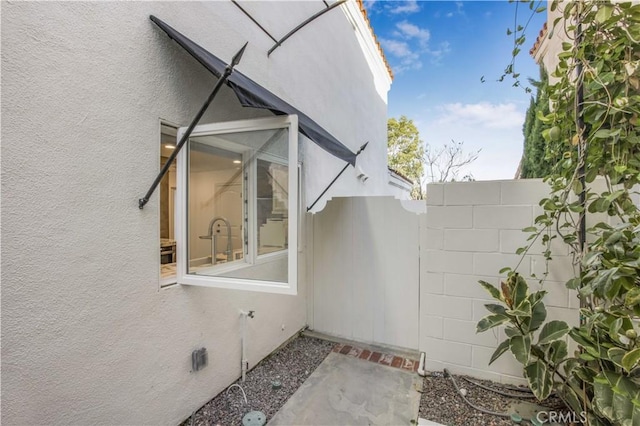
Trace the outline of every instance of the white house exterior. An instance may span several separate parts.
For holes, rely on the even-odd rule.
[[[2,423],[12,424],[177,424],[241,375],[240,311],[255,311],[255,319],[248,321],[247,361],[251,367],[308,324],[307,299],[308,264],[314,260],[306,244],[315,232],[306,209],[346,164],[301,135],[294,149],[297,117],[276,117],[266,110],[243,108],[229,87],[224,87],[199,123],[239,122],[195,129],[209,155],[246,166],[245,182],[236,184],[249,207],[239,207],[252,222],[243,243],[229,243],[218,266],[215,246],[209,259],[212,272],[189,278],[189,268],[202,267],[185,261],[177,267],[180,283],[160,277],[160,188],[142,210],[137,204],[160,170],[161,143],[189,124],[215,84],[217,79],[148,18],[156,16],[225,62],[247,41],[248,46],[237,70],[301,111],[354,152],[367,141],[367,148],[313,208],[317,212],[331,196],[391,195],[386,153],[386,107],[391,75],[358,2],[350,0],[307,25],[267,56],[275,42],[232,2],[2,2]],[[176,236],[178,264],[188,255],[207,248],[206,226],[212,214],[199,221],[185,191],[189,184],[195,194],[197,180],[185,171],[186,150],[169,178],[177,188],[175,234],[195,228],[192,247]],[[326,6],[321,0],[292,2],[239,2],[276,40]],[[220,128],[259,132],[288,127],[281,156],[266,149],[250,158],[251,148],[219,135]],[[271,255],[287,260],[282,287],[261,286],[262,281],[277,282],[279,278],[260,279]],[[269,227],[255,223],[260,204],[259,173],[269,172]],[[191,352],[204,346],[208,353],[208,366],[192,372]],[[280,253],[260,252],[267,242],[286,238]],[[291,202],[277,207],[276,183]],[[236,262],[254,262],[234,269],[223,269],[232,256]],[[288,163],[298,151],[299,174]],[[193,154],[189,167],[196,174],[198,157]],[[233,281],[251,280],[244,288]],[[259,270],[256,277],[242,273]]]

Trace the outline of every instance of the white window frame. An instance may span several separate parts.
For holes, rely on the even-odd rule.
[[[288,280],[284,283],[280,282],[213,276],[187,274],[187,237],[188,233],[187,196],[186,186],[188,181],[187,170],[188,150],[184,149],[177,155],[175,230],[175,236],[177,244],[177,282],[182,285],[188,285],[295,295],[297,291],[297,277],[298,231],[299,224],[298,209],[298,121],[297,115],[290,115],[270,118],[244,120],[200,125],[194,128],[191,137],[286,128],[288,129],[288,164],[289,168],[288,179],[289,190],[288,207],[288,247],[286,251],[288,258]],[[278,256],[283,256],[283,252],[275,252],[253,258],[253,250],[257,253],[257,249],[250,246],[257,243],[257,231],[254,223],[255,217],[252,206],[249,211],[249,262],[245,265],[237,265],[237,269],[253,266]],[[247,189],[249,199],[255,198],[255,186],[250,182]],[[179,128],[177,137],[179,141],[187,128]],[[253,169],[249,174],[255,176]],[[248,166],[254,168],[254,163]],[[256,240],[252,243],[252,237]],[[253,159],[252,163],[258,160]]]
[[[160,128],[160,143],[162,140],[162,134],[166,135],[176,137],[180,126],[168,120],[161,119],[159,120]],[[174,286],[177,282],[176,274],[170,275],[163,278],[162,275],[162,265],[160,265],[158,280],[160,290]],[[175,238],[175,208],[171,209],[172,206],[169,202],[169,208],[172,213],[174,220],[169,225],[174,227],[174,240]],[[157,204],[158,214],[158,218],[160,218],[160,212],[161,206],[159,200]],[[158,166],[158,172],[161,170],[162,166],[159,161]],[[171,196],[171,186],[169,189],[169,199]],[[158,198],[160,197],[159,193],[160,189],[158,187]],[[158,247],[160,244],[160,238],[158,238]],[[176,187],[177,185],[177,175],[176,176]],[[157,229],[160,231],[160,224]],[[177,260],[177,250],[176,252],[176,262]],[[176,200],[174,198],[174,205]],[[175,172],[177,173],[177,167]]]

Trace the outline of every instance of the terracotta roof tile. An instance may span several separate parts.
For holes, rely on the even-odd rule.
[[[531,56],[535,56],[535,55],[542,44],[542,43],[548,32],[548,29],[547,22],[545,22],[541,30],[540,30],[535,42],[533,46],[530,50],[529,52]]]
[[[356,0],[358,4],[360,10],[371,32],[373,39],[377,46],[382,59],[384,63],[392,80],[394,77],[393,72],[387,60],[383,50],[378,40],[368,17],[366,9],[363,0]]]
[[[404,180],[408,183],[412,185],[415,183],[410,179],[401,173],[394,169],[390,167],[388,167],[388,170],[399,177],[400,178]]]

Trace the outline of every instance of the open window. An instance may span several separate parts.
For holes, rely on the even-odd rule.
[[[167,173],[160,182],[158,189],[159,199],[160,239],[159,245],[160,249],[160,286],[165,287],[176,283],[176,245],[174,225],[174,209],[176,185],[176,168],[174,160]],[[177,126],[173,126],[167,123],[161,123],[160,152],[160,168],[164,166],[175,149],[177,130]]]
[[[264,119],[246,120],[197,126],[177,158],[176,206],[177,278],[180,284],[293,294],[297,293],[298,169],[298,130],[297,115]],[[179,140],[186,129],[180,128],[177,135]]]

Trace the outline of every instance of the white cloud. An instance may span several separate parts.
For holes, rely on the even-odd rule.
[[[384,50],[390,54],[399,58],[403,58],[416,55],[414,52],[412,52],[407,42],[397,40],[380,38],[380,42]]]
[[[399,35],[407,39],[412,39],[414,38],[418,40],[422,46],[426,46],[426,45],[430,38],[430,34],[429,30],[425,28],[421,28],[405,20],[395,24],[399,31]]]
[[[420,58],[426,56],[431,58],[431,63],[438,64],[441,62],[441,58],[450,51],[449,43],[445,41],[439,44],[437,48],[431,48],[429,45],[431,34],[429,30],[411,23],[404,19],[403,21],[396,23],[396,29],[392,34],[393,38],[381,38],[380,42],[385,51],[390,55],[399,58],[400,62],[393,65],[394,73],[399,74],[408,70],[416,70],[422,68],[423,63]]]
[[[449,18],[453,17],[454,13],[453,15],[453,12],[449,12],[445,15],[448,19]]]
[[[431,63],[436,64],[440,64],[442,57],[449,53],[451,51],[449,42],[445,41],[438,45],[438,49],[428,49],[428,53],[432,56]]]
[[[417,2],[417,0],[409,0],[405,2],[397,2],[401,5],[389,8],[389,12],[393,14],[410,13],[414,13],[419,11],[420,7]]]
[[[400,65],[396,65],[393,69],[396,74],[400,74],[405,71],[410,70],[417,70],[422,68],[422,62],[416,58],[417,59],[412,59],[408,58],[404,60],[403,60]]]
[[[370,14],[379,12],[379,9],[376,4],[377,4],[377,0],[364,0],[363,3],[366,11]]]
[[[523,138],[522,133],[522,126],[524,119],[524,111],[519,111],[516,104],[507,102],[501,103],[481,102],[483,103],[454,103],[446,104],[431,110],[425,110],[418,126],[421,138],[435,149],[453,140],[464,143],[465,152],[472,152],[481,149],[479,157],[474,163],[460,171],[460,177],[470,173],[476,180],[505,179],[512,179],[518,166],[522,153]]]
[[[384,51],[400,59],[400,63],[393,66],[394,73],[399,74],[407,70],[413,70],[420,69],[422,66],[419,53],[412,50],[408,43],[404,41],[391,39],[384,39],[379,39]]]
[[[440,109],[442,114],[438,120],[441,124],[450,123],[469,123],[478,126],[491,129],[498,129],[521,128],[524,120],[524,113],[518,110],[515,104],[511,103],[492,104],[487,102],[480,102],[482,103],[470,104],[455,103],[443,105]]]

